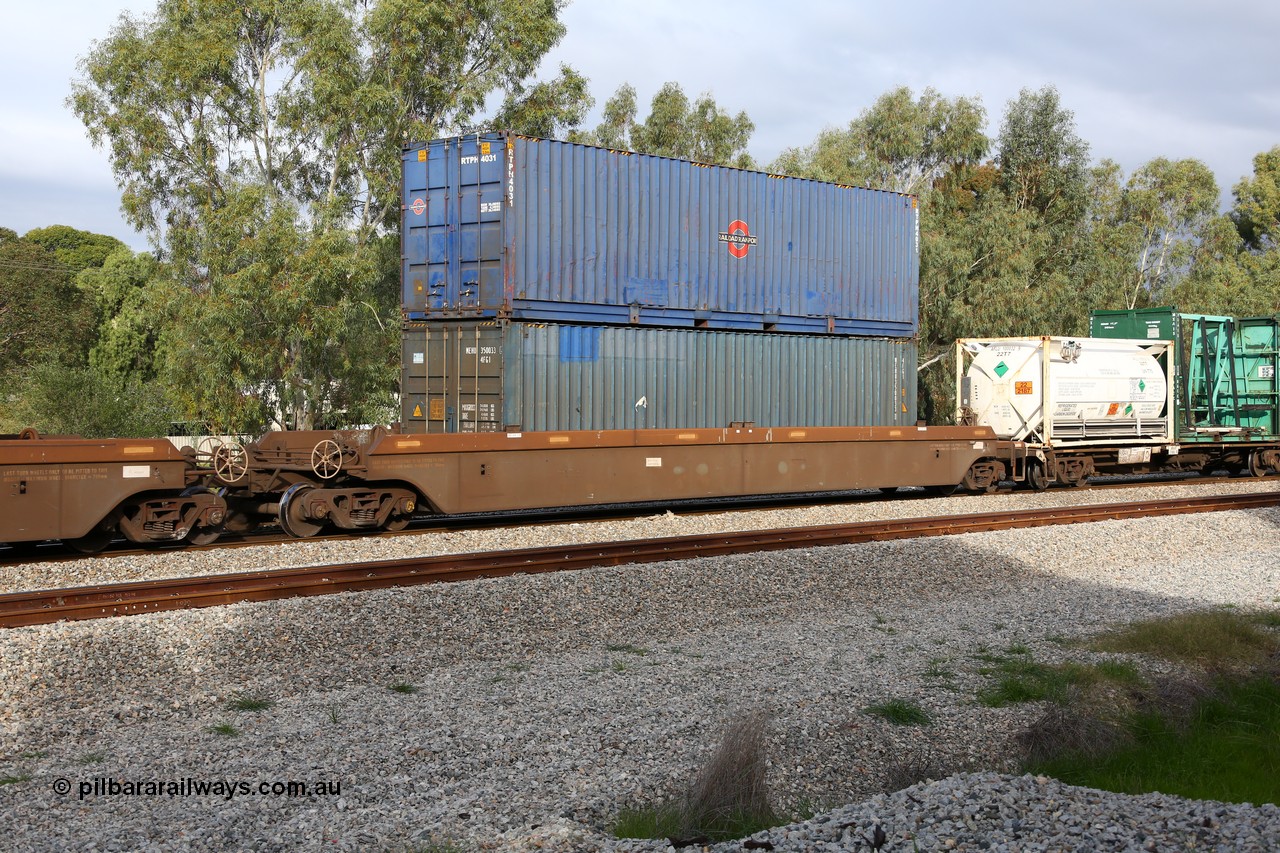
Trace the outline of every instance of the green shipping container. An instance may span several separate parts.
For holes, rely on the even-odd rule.
[[[1280,437],[1280,403],[1276,376],[1280,338],[1280,319],[1275,316],[1243,318],[1181,313],[1171,306],[1123,311],[1096,311],[1091,314],[1091,337],[1174,340],[1175,414],[1177,441],[1187,443],[1202,441],[1253,441]]]

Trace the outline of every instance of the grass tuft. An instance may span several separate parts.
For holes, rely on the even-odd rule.
[[[1097,638],[1090,643],[1091,648],[1104,651],[1155,655],[1213,670],[1240,670],[1263,665],[1280,651],[1280,637],[1268,629],[1280,618],[1280,614],[1269,612],[1250,615],[1233,611],[1220,610],[1187,614],[1135,623]]]
[[[622,652],[632,654],[639,656],[646,656],[651,652],[644,648],[628,643],[623,644],[608,644],[606,647],[607,650],[613,652]]]
[[[419,688],[412,684],[402,682],[388,686],[390,691],[405,695],[410,695],[418,692]]]
[[[865,708],[864,712],[871,715],[880,717],[896,725],[907,725],[920,726],[927,725],[932,721],[928,713],[917,705],[908,701],[900,699],[892,699],[881,703],[871,705]]]
[[[269,698],[243,695],[239,695],[234,697],[227,703],[228,710],[239,711],[256,712],[265,710],[274,706],[275,701]]]
[[[1107,682],[1133,684],[1141,681],[1139,674],[1131,665],[1109,661],[1094,665],[1071,662],[1054,665],[1040,663],[1027,656],[1010,657],[990,656],[991,666],[980,668],[979,673],[994,678],[994,683],[978,694],[978,702],[989,707],[999,707],[1026,702],[1047,701],[1063,704],[1081,690]]]
[[[1020,737],[1027,759],[1024,770],[1056,776],[1067,783],[1132,794],[1159,791],[1188,798],[1260,803],[1280,801],[1280,631],[1280,612],[1245,613],[1230,607],[1139,622],[1081,644],[1096,650],[1161,656],[1191,668],[1191,674],[1146,684],[1134,667],[1123,662],[1105,661],[1092,668],[1096,676],[1128,688],[1105,695],[1107,704],[1073,701],[1070,706],[1053,705]]]
[[[17,784],[28,781],[32,778],[31,774],[23,772],[16,775],[12,775],[0,776],[0,786],[4,786],[13,784]]]
[[[209,732],[229,737],[236,737],[240,735],[240,731],[235,726],[228,723],[222,723],[209,726]]]

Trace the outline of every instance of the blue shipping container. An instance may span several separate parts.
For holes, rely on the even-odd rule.
[[[527,320],[911,337],[916,334],[918,317],[918,213],[912,196],[494,132],[444,139],[406,147],[403,153],[402,302],[408,320],[501,317]]]
[[[501,321],[407,323],[402,338],[402,425],[410,432],[471,432],[517,428],[529,431],[725,427],[739,421],[764,426],[910,426],[916,422],[916,340],[644,327],[566,325]]]

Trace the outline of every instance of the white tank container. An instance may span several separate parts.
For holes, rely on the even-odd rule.
[[[1164,417],[1170,389],[1158,357],[1169,349],[1169,343],[1081,338],[1034,338],[967,340],[958,343],[963,359],[969,362],[958,389],[963,416],[979,425],[990,426],[999,437],[1014,440],[1038,441],[1134,438],[1164,438],[1168,425]]]

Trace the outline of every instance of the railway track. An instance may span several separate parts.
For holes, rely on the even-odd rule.
[[[969,514],[784,529],[713,534],[484,553],[438,556],[364,563],[225,574],[210,576],[16,593],[0,595],[0,627],[16,627],[228,604],[472,579],[806,547],[815,547],[1162,515],[1272,507],[1280,505],[1280,493],[1260,493],[978,514]]]

